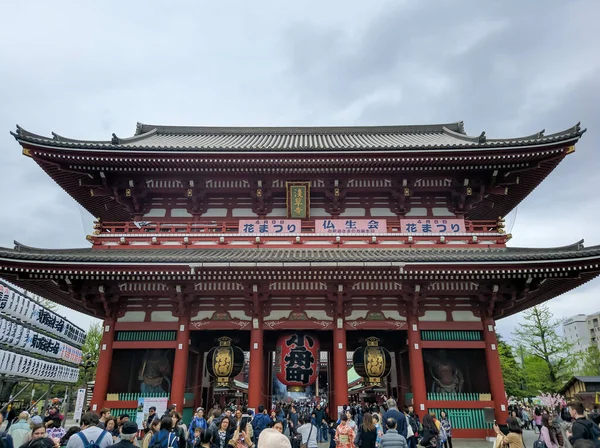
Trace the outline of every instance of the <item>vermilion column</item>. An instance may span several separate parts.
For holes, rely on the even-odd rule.
[[[498,344],[495,329],[494,319],[483,319],[484,329],[483,333],[486,346],[485,350],[486,362],[492,398],[494,402],[495,414],[496,421],[500,424],[505,424],[507,415],[507,402],[498,350]]]
[[[424,365],[422,353],[420,331],[418,327],[418,316],[408,315],[408,349],[412,389],[414,410],[420,417],[426,409],[426,389]]]
[[[99,356],[96,374],[93,396],[91,402],[91,410],[98,411],[104,407],[108,390],[108,382],[110,377],[110,373],[112,361],[114,336],[115,332],[114,327],[115,321],[111,318],[106,318],[103,324],[103,333],[99,349]]]
[[[395,359],[396,381],[396,395],[398,405],[400,410],[404,405],[404,394],[402,388],[402,381],[403,377],[401,355],[397,350],[394,354]]]
[[[177,331],[176,348],[173,371],[173,375],[171,393],[171,405],[177,405],[177,411],[182,413],[184,406],[184,398],[187,379],[188,360],[189,348],[190,330],[189,326],[190,322],[190,317],[188,312],[183,316],[179,317]]]
[[[248,408],[254,408],[257,413],[258,410],[258,406],[266,403],[262,403],[263,364],[264,354],[263,340],[264,334],[261,321],[257,319],[253,319],[253,329],[251,330],[250,341],[249,377],[248,386]]]
[[[204,358],[204,353],[200,351],[197,355],[196,360],[194,380],[193,385],[194,383],[194,410],[198,407],[202,405],[203,388]]]
[[[333,354],[333,398],[334,410],[337,420],[338,409],[349,401],[348,393],[347,358],[346,331],[343,326],[343,320],[338,318],[336,327],[333,331],[333,346],[332,350]]]

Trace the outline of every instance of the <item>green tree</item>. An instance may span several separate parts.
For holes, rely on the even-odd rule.
[[[590,376],[600,376],[600,350],[597,345],[593,344],[583,354],[582,358],[582,362],[578,370],[581,375]]]
[[[498,333],[497,337],[498,341],[498,352],[500,359],[502,372],[506,393],[510,396],[518,398],[523,398],[525,394],[523,386],[524,386],[523,371],[521,366],[516,359],[512,348]]]
[[[572,372],[577,360],[569,354],[574,346],[567,342],[557,331],[560,326],[560,321],[555,319],[549,308],[545,305],[539,305],[525,312],[524,321],[514,332],[517,342],[525,347],[530,355],[542,361],[545,368],[542,370],[540,365],[529,360],[530,366],[535,366],[535,379],[541,374],[545,375],[542,379],[546,387],[538,390],[553,392],[557,390]],[[528,366],[524,365],[526,381],[534,377],[527,371]],[[530,390],[532,385],[528,384]]]
[[[82,367],[80,371],[80,382],[85,383],[95,377],[97,363],[98,363],[100,344],[102,337],[102,323],[98,322],[99,323],[92,323],[87,331],[86,338],[82,347],[83,358],[82,363],[85,366],[87,362],[88,369]]]

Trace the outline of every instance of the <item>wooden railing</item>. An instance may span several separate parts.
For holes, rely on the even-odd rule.
[[[239,225],[239,221],[202,221],[190,223],[162,222],[153,221],[144,225],[137,224],[133,222],[104,222],[95,225],[95,234],[154,234],[158,235],[173,234],[188,234],[227,233],[236,234],[240,232]],[[484,221],[465,221],[465,233],[498,233],[498,222],[491,220]],[[391,220],[387,219],[387,233],[403,233],[399,220]],[[301,229],[301,233],[316,233],[314,220],[302,221]],[[278,221],[285,218],[268,218],[267,221]],[[445,219],[443,218],[421,218],[424,219]]]

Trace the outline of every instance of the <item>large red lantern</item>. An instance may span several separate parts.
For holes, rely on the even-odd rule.
[[[284,334],[278,339],[276,347],[275,372],[277,377],[280,382],[287,386],[289,392],[304,392],[306,387],[311,385],[316,381],[319,371],[319,341],[313,336],[302,333]]]

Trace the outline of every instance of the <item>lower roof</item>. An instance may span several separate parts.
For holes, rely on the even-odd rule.
[[[328,262],[351,263],[357,266],[367,263],[468,263],[523,262],[573,260],[590,258],[600,259],[600,245],[584,248],[583,240],[567,246],[552,248],[521,248],[511,247],[494,249],[484,248],[411,248],[404,249],[374,248],[347,249],[341,248],[269,248],[175,249],[160,248],[144,249],[123,248],[116,245],[114,249],[43,249],[26,246],[15,241],[15,249],[0,248],[0,259],[62,263],[92,263],[96,264],[113,263],[157,264],[238,263],[271,263]]]

